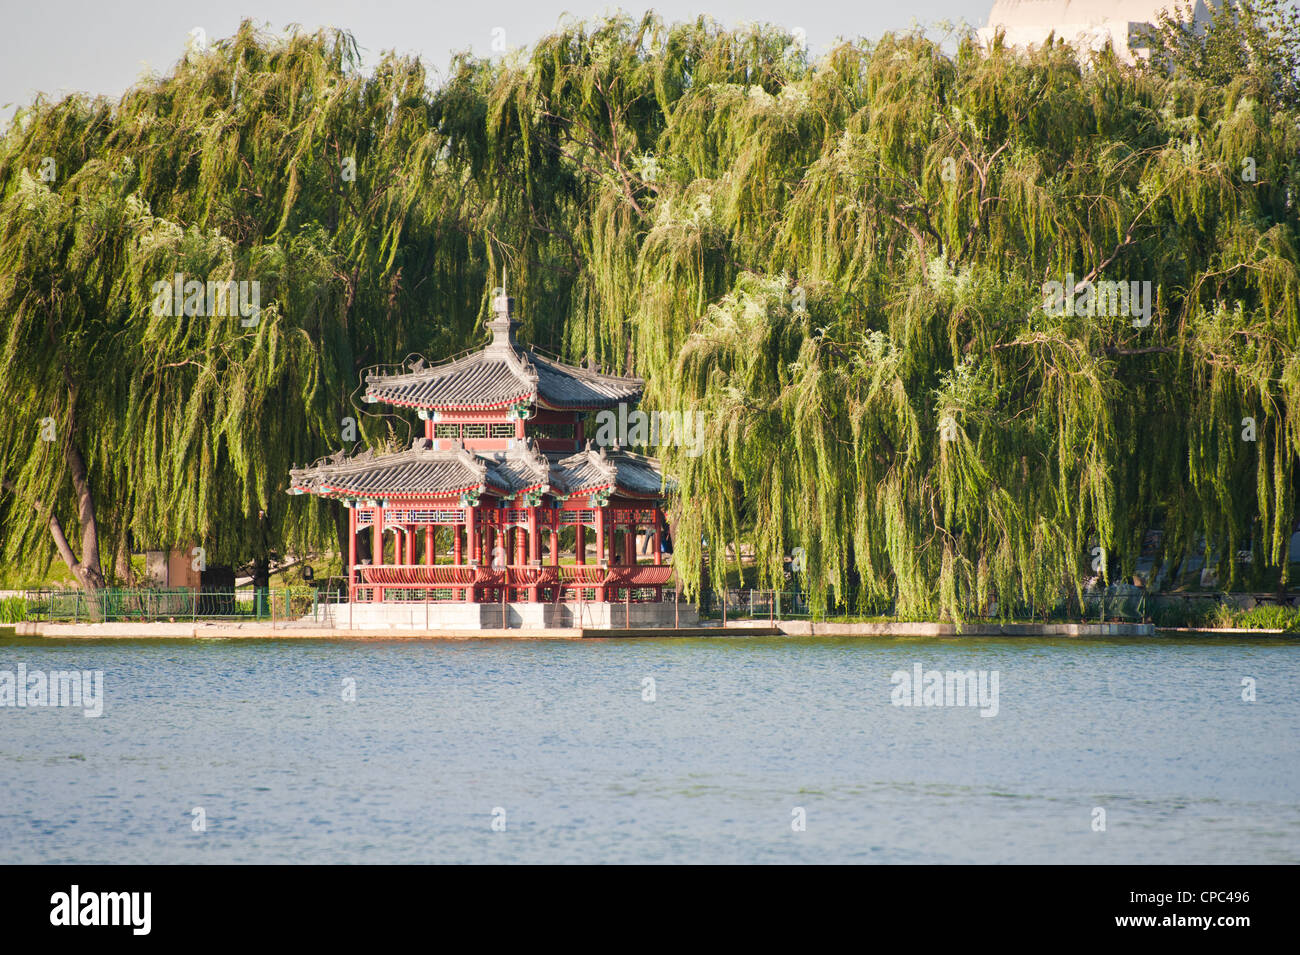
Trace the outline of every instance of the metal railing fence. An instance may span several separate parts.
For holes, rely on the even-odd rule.
[[[106,588],[89,595],[82,589],[26,591],[26,620],[54,622],[148,622],[212,619],[257,621],[319,619],[322,605],[337,599],[336,595],[312,587],[295,586],[282,588],[225,590]]]

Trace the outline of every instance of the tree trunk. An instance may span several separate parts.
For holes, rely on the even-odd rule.
[[[125,532],[120,539],[115,561],[115,574],[117,579],[129,589],[135,586],[135,581],[127,535]]]
[[[97,592],[107,585],[101,568],[98,531],[93,497],[84,460],[75,444],[70,439],[68,447],[68,457],[70,475],[77,498],[78,518],[81,530],[81,560],[70,566],[72,571],[82,585],[89,599],[96,600]]]
[[[106,585],[100,558],[98,530],[93,496],[84,459],[76,443],[77,430],[76,407],[78,390],[66,365],[62,370],[68,393],[68,433],[66,453],[70,477],[77,500],[77,515],[81,533],[81,558],[77,561],[68,544],[63,529],[51,511],[51,525],[60,553],[85,592],[92,606],[98,607],[98,594]]]
[[[100,593],[106,584],[99,564],[98,537],[93,504],[83,462],[79,453],[73,447],[68,457],[74,471],[74,485],[78,488],[79,514],[82,530],[82,560],[78,559],[71,546],[61,521],[50,508],[48,524],[57,552],[86,594],[90,611],[98,618],[100,609]],[[29,502],[39,514],[48,510],[40,500],[29,498]],[[6,479],[0,486],[11,493],[17,494],[17,488]],[[87,559],[87,553],[93,554],[93,562]]]

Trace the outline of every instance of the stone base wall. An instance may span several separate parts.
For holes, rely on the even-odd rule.
[[[699,625],[698,613],[692,604],[654,603],[614,604],[608,603],[532,603],[484,604],[447,602],[443,603],[364,603],[326,605],[320,608],[316,625],[338,629],[384,629],[419,630],[592,628],[599,629],[695,627]]]

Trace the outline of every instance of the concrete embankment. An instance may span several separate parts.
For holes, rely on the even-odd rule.
[[[788,636],[884,638],[1071,638],[1094,639],[1196,636],[1201,637],[1280,637],[1300,639],[1300,635],[1276,630],[1205,628],[1156,629],[1152,624],[1116,623],[1050,623],[1046,624],[970,622],[959,629],[952,623],[879,622],[855,623],[795,621],[739,621],[729,621],[725,627],[713,622],[682,628],[461,628],[376,627],[356,629],[324,627],[303,621],[285,624],[217,622],[99,623],[66,623],[30,622],[14,624],[16,637],[104,640],[119,639],[224,639],[427,640],[464,640],[487,639],[553,640],[656,638],[733,638]]]
[[[775,626],[787,635],[957,637],[1023,636],[1028,637],[1150,637],[1157,632],[1152,624],[1121,623],[1092,624],[1088,623],[1012,623],[968,622],[959,629],[955,624],[924,622],[875,622],[853,623],[798,621],[776,621]]]
[[[422,639],[473,639],[496,638],[529,639],[582,639],[583,631],[578,628],[556,628],[543,630],[499,629],[430,630],[407,628],[340,629],[294,624],[272,626],[268,623],[84,623],[80,624],[29,622],[16,624],[16,635],[57,639],[292,639],[367,640]]]
[[[194,622],[124,623],[67,623],[29,622],[16,624],[16,636],[56,639],[315,639],[344,640],[463,640],[484,639],[559,640],[681,637],[718,637],[779,636],[780,630],[764,626],[704,626],[673,628],[636,628],[626,629],[562,627],[542,628],[459,628],[372,627],[354,629],[311,626],[304,623],[280,624],[273,628],[269,623],[212,623]]]

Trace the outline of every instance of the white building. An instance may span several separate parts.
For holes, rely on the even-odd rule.
[[[1174,17],[1180,16],[1185,4],[1180,0],[995,0],[987,26],[977,30],[982,43],[989,44],[998,30],[1004,30],[1007,46],[1026,47],[1041,46],[1054,32],[1056,39],[1068,42],[1081,51],[1101,50],[1109,39],[1121,61],[1132,63],[1149,55],[1142,35],[1157,25],[1162,10]],[[1197,25],[1208,22],[1210,15],[1205,0],[1194,0],[1192,19]]]

